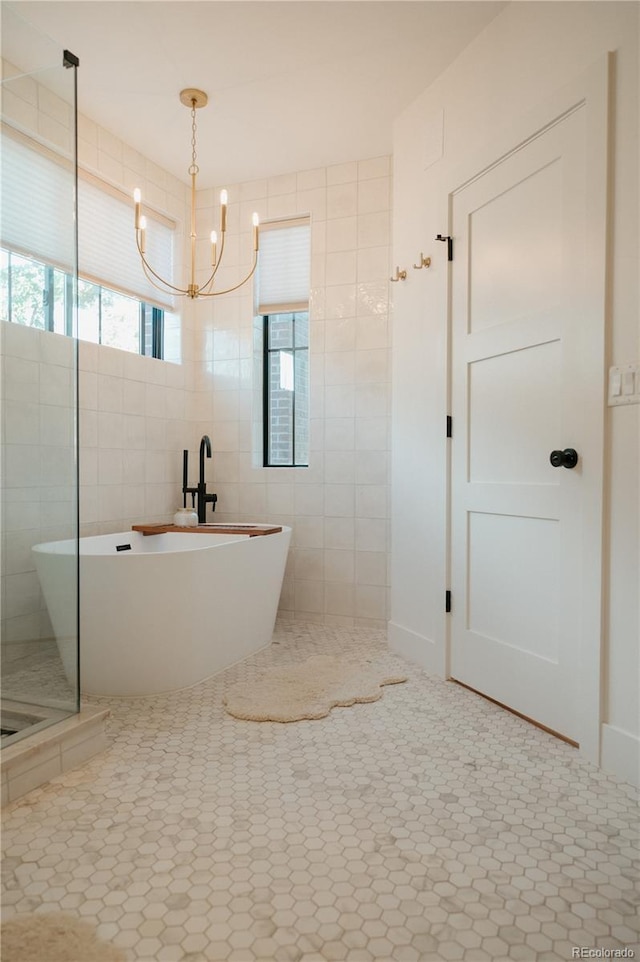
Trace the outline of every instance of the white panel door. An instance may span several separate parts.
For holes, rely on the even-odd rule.
[[[581,654],[581,605],[582,565],[591,563],[581,552],[586,484],[591,483],[580,459],[574,468],[551,466],[550,451],[574,448],[579,454],[591,430],[580,402],[585,333],[583,305],[586,215],[585,108],[579,108],[472,179],[450,197],[454,247],[451,296],[452,368],[451,558],[452,592],[450,676],[574,741],[579,741],[579,674]]]

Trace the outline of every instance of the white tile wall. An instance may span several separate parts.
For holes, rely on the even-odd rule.
[[[50,636],[51,629],[42,599],[30,548],[36,543],[70,536],[73,530],[75,463],[73,429],[74,379],[73,375],[74,345],[69,339],[9,324],[3,320],[0,324],[0,362],[2,366],[2,621],[3,657],[9,660],[20,656],[31,643]]]
[[[188,445],[189,429],[186,412],[186,387],[178,386],[173,364],[81,342],[79,359],[80,373],[80,429],[83,442],[80,458],[81,476],[81,534],[88,534],[124,530],[142,520],[167,520],[180,502],[182,449]]]
[[[293,525],[294,533],[280,609],[280,616],[347,625],[384,625],[387,616],[389,352],[390,348],[388,300],[391,164],[387,156],[229,187],[230,208],[240,203],[229,223],[235,224],[234,265],[228,276],[239,277],[249,262],[249,235],[243,221],[255,208],[263,219],[310,213],[312,229],[311,327],[311,462],[308,469],[264,469],[262,463],[258,379],[261,365],[245,368],[242,360],[252,361],[253,315],[251,294],[244,290],[211,303],[197,302],[191,322],[202,351],[195,404],[209,416],[195,419],[212,440],[215,455],[209,473],[219,497],[216,515],[223,519],[268,520]],[[216,226],[215,191],[201,192],[199,216],[202,225]]]

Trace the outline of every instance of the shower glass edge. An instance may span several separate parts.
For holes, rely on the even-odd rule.
[[[77,319],[78,299],[77,176],[77,59],[67,51],[57,53],[53,67],[49,48],[45,67],[27,70],[15,66],[22,42],[27,60],[35,49],[42,56],[42,43],[23,43],[29,28],[16,17],[15,24],[3,16],[1,104],[0,205],[2,280],[0,287],[1,437],[0,564],[0,684],[2,748],[13,745],[80,711],[79,656],[79,398]],[[59,565],[55,573],[56,609],[63,617],[50,616],[41,591],[33,545],[64,541],[65,552],[52,560]]]

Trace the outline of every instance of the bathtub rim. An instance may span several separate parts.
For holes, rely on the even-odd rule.
[[[76,555],[80,560],[90,558],[112,558],[120,555],[130,557],[155,556],[184,553],[204,550],[208,548],[221,547],[225,544],[255,540],[248,533],[225,534],[214,531],[201,533],[203,532],[173,531],[162,532],[152,535],[145,535],[137,531],[116,532],[97,535],[90,535],[77,539],[71,538],[39,543],[32,546],[30,551],[52,557],[70,557]],[[101,539],[119,539],[119,543],[125,544],[133,539],[141,545],[150,540],[168,537],[181,539],[180,547],[154,551],[123,551],[117,552],[115,542],[111,551],[83,551],[82,546],[88,542]],[[262,537],[272,537],[285,532],[292,532],[292,527],[282,525],[281,530]],[[68,550],[51,550],[62,546],[68,546]],[[189,538],[188,543],[182,540]]]

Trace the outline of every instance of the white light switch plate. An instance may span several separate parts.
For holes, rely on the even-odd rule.
[[[609,368],[608,397],[608,406],[614,406],[636,404],[640,404],[640,363],[634,363]]]

